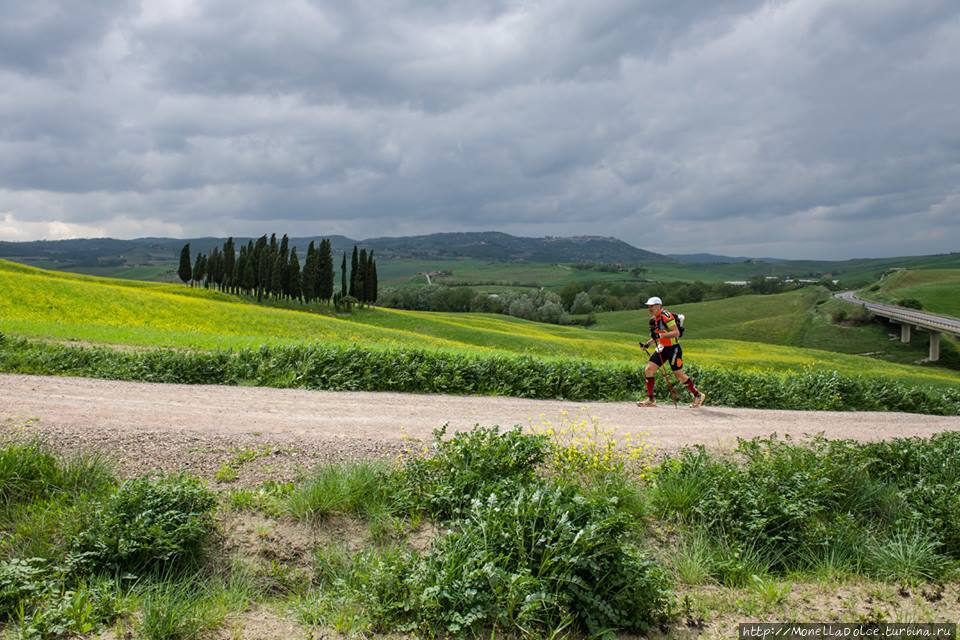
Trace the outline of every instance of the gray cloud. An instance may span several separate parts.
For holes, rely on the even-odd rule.
[[[241,6],[227,0],[103,2],[79,12],[67,2],[0,2],[0,237],[97,231],[127,237],[163,231],[185,235],[256,234],[281,228],[294,233],[343,233],[356,236],[494,229],[531,235],[606,234],[658,251],[703,251],[793,257],[845,257],[946,251],[960,249],[960,5],[950,2],[822,0],[703,2],[654,3],[632,0],[528,2],[324,2],[285,0]]]

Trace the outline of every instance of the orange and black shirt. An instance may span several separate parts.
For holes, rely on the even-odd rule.
[[[660,315],[650,320],[651,331],[669,332],[678,329],[678,327],[675,315],[666,309],[662,309]],[[657,338],[657,340],[662,346],[666,347],[679,344],[679,340],[676,336],[672,338]]]

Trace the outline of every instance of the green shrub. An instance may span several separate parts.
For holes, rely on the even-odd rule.
[[[28,560],[16,559],[0,563],[0,621],[17,624],[20,638],[48,638],[87,635],[114,618],[117,613],[117,597],[112,585],[104,581],[66,583],[61,573],[42,559],[36,558]]]
[[[97,512],[92,525],[74,540],[71,562],[79,568],[98,569],[137,573],[172,567],[199,558],[203,544],[213,527],[212,511],[216,503],[215,497],[198,479],[181,476],[170,476],[157,480],[142,478],[125,482],[113,496]]]
[[[905,307],[913,309],[922,310],[923,308],[922,302],[914,298],[905,298],[897,300],[896,304],[899,306]]]
[[[483,499],[474,499],[453,532],[439,539],[413,571],[408,581],[411,601],[392,614],[407,618],[405,629],[443,636],[474,637],[488,629],[522,630],[523,634],[544,637],[564,631],[598,633],[614,630],[642,633],[665,618],[669,599],[663,571],[629,543],[631,520],[609,501],[585,499],[574,487],[545,483],[531,483],[506,494],[493,493]]]
[[[439,519],[451,519],[459,517],[470,505],[474,498],[485,498],[493,493],[507,494],[534,481],[536,467],[545,460],[550,445],[547,436],[524,434],[519,426],[501,433],[498,427],[478,427],[468,432],[458,432],[451,439],[443,440],[447,427],[435,430],[433,449],[428,457],[407,459],[399,473],[398,499],[408,510],[421,511]]]

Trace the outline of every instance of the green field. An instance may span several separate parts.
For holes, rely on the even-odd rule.
[[[753,277],[773,276],[818,279],[822,277],[837,279],[845,286],[860,286],[875,281],[886,271],[897,268],[927,270],[960,268],[960,253],[942,255],[837,261],[794,260],[770,262],[753,260],[726,264],[651,263],[643,265],[646,270],[641,280],[665,282],[682,281],[700,281],[710,283],[748,280]],[[426,280],[422,273],[448,271],[453,275],[431,278],[435,284],[500,285],[540,286],[558,288],[572,282],[639,282],[627,272],[619,273],[579,270],[568,265],[519,262],[495,262],[471,259],[448,260],[378,260],[381,283],[390,286],[406,284],[425,284]]]
[[[432,284],[457,285],[495,285],[499,287],[521,286],[526,287],[544,286],[549,287],[559,287],[571,282],[594,282],[598,281],[633,282],[641,281],[627,272],[616,273],[581,270],[568,265],[525,262],[498,262],[470,259],[446,260],[377,260],[379,281],[384,285],[426,284],[424,273],[447,271],[452,275],[431,276]]]
[[[881,281],[879,290],[875,291],[868,289],[863,293],[864,297],[875,299],[882,302],[895,303],[901,299],[910,298],[918,300],[922,303],[923,309],[935,313],[960,317],[960,269],[931,269],[927,270],[903,270],[888,275]]]
[[[337,316],[258,306],[224,294],[176,285],[112,279],[44,271],[0,260],[0,331],[29,338],[114,345],[208,349],[237,348],[267,345],[314,343],[433,349],[449,352],[525,354],[541,357],[574,357],[600,362],[638,362],[644,357],[637,344],[637,334],[627,326],[605,331],[541,324],[499,315],[414,312],[384,309],[360,310],[351,315]],[[791,371],[807,365],[819,365],[848,374],[893,377],[903,382],[953,387],[960,384],[960,374],[946,370],[883,363],[868,358],[774,344],[749,343],[725,338],[698,336],[684,341],[687,358],[700,365],[760,370]],[[702,319],[694,310],[690,318]]]

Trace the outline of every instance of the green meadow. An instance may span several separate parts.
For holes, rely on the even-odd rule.
[[[643,315],[635,312],[618,316],[622,324],[615,326],[605,317],[606,330],[600,331],[530,322],[500,315],[415,312],[385,309],[365,309],[342,315],[266,307],[213,291],[177,285],[114,279],[46,271],[0,260],[0,332],[40,340],[128,346],[210,350],[305,344],[360,345],[369,348],[404,348],[431,349],[450,353],[524,355],[546,358],[576,358],[599,362],[641,362],[646,358],[637,344],[640,334],[632,322]],[[909,383],[955,388],[960,382],[960,374],[949,370],[892,364],[858,356],[778,344],[743,341],[746,335],[718,327],[712,334],[694,327],[712,316],[691,309],[691,337],[684,340],[686,360],[701,366],[791,372],[808,365],[819,366],[847,374],[889,378]],[[773,320],[762,324],[771,335],[783,331]]]

